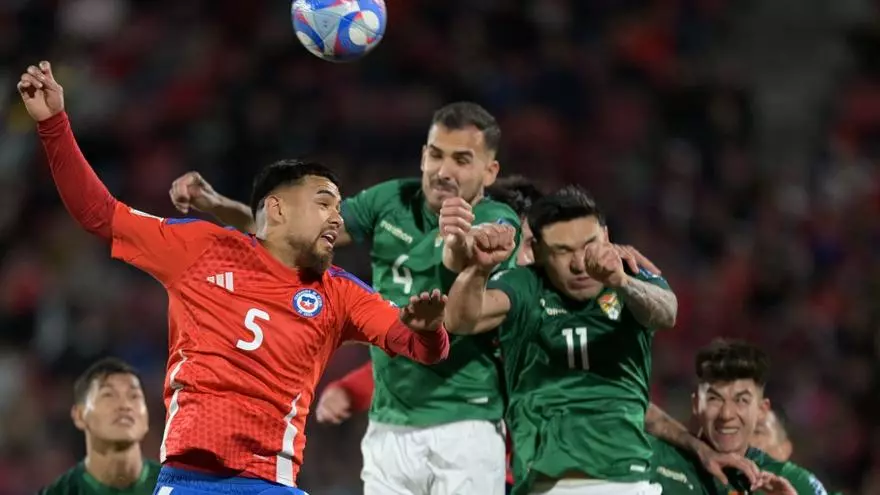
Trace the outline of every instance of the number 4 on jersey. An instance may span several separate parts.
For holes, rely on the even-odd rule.
[[[392,268],[392,279],[394,283],[403,285],[403,290],[406,295],[410,294],[413,281],[411,271],[409,268],[402,266],[404,262],[406,262],[409,257],[408,255],[401,255],[394,261]]]
[[[569,369],[580,369],[589,370],[588,345],[588,331],[586,327],[579,327],[577,328],[567,328],[562,330],[562,334],[566,341],[568,362]],[[580,360],[580,366],[577,366],[577,358],[579,354]]]

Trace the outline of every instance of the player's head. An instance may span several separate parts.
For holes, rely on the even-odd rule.
[[[124,361],[114,358],[106,358],[93,363],[74,383],[74,404],[71,410],[71,416],[76,427],[86,433],[87,447],[92,448],[99,444],[106,447],[125,448],[141,441],[148,431],[148,413],[141,381],[135,370]]]
[[[698,380],[698,387],[692,401],[693,411],[704,437],[713,448],[720,452],[744,454],[748,448],[758,421],[769,409],[769,400],[763,395],[769,368],[769,361],[765,353],[756,346],[741,341],[717,340],[698,352],[695,361],[695,369]]]
[[[602,288],[602,284],[587,276],[584,261],[586,248],[590,243],[607,241],[607,233],[603,215],[592,197],[578,186],[568,186],[535,202],[528,215],[528,221],[534,237],[535,262],[543,267],[548,277],[555,287],[566,295],[576,300],[585,300],[596,296]]]
[[[500,143],[501,131],[496,119],[480,105],[468,102],[457,102],[443,107],[435,112],[422,153],[421,165],[423,190],[430,209],[438,211],[445,199],[459,196],[472,204],[483,195],[483,189],[494,182],[499,170],[496,154]]]
[[[751,438],[750,444],[755,447],[762,450],[775,459],[779,461],[788,461],[793,452],[793,446],[788,436],[787,429],[787,419],[783,410],[778,405],[760,417]]]
[[[254,179],[251,206],[254,218],[265,218],[259,236],[273,242],[282,242],[291,247],[296,266],[321,273],[329,267],[332,261],[333,247],[343,223],[340,211],[341,197],[337,178],[331,170],[320,163],[295,160],[282,160],[266,166]]]
[[[521,266],[531,265],[534,261],[533,246],[534,237],[528,223],[528,213],[533,203],[543,196],[543,192],[536,187],[533,182],[523,176],[515,175],[500,178],[493,184],[486,188],[486,194],[496,200],[504,203],[511,207],[520,218],[522,225],[522,233],[517,254],[517,264]]]

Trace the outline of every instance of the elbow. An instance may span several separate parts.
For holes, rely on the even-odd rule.
[[[448,333],[456,335],[471,335],[475,333],[476,325],[468,322],[461,318],[447,315],[447,316],[444,320],[443,324]]]

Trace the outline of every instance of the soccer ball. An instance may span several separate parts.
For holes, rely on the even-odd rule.
[[[291,7],[293,25],[298,39],[311,53],[325,60],[333,62],[346,62],[355,60],[365,55],[378,45],[384,35],[387,17],[384,0],[294,0]]]

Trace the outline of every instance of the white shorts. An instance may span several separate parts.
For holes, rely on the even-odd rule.
[[[662,487],[658,484],[654,484],[647,482],[623,483],[609,482],[601,480],[579,479],[566,479],[551,481],[538,481],[531,491],[531,495],[661,495]]]
[[[500,425],[487,421],[469,420],[422,428],[406,427],[370,422],[362,442],[364,495],[504,495],[506,466],[505,453],[505,444]]]

